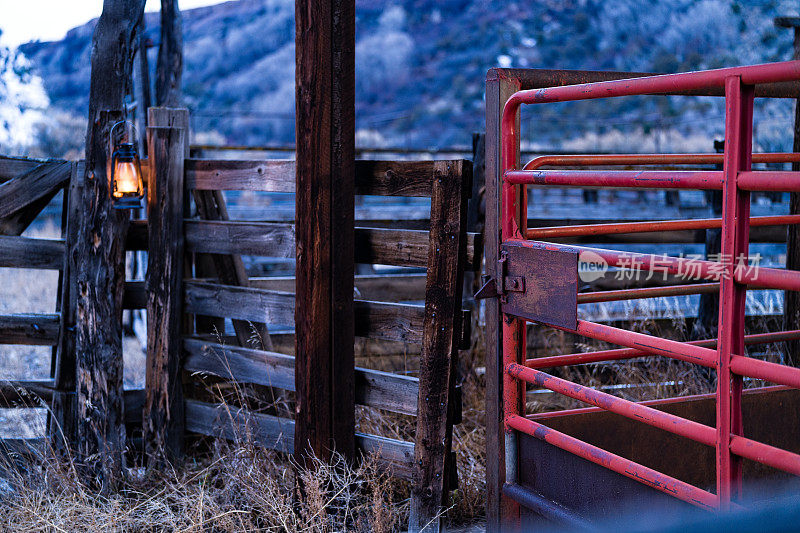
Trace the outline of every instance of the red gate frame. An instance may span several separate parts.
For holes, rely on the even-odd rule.
[[[741,489],[741,458],[747,458],[800,476],[800,455],[742,437],[741,406],[742,376],[748,376],[800,389],[800,369],[749,358],[745,354],[744,317],[747,285],[784,290],[800,290],[800,272],[761,267],[755,275],[734,260],[747,257],[750,191],[800,191],[800,173],[783,171],[752,171],[752,116],[755,85],[800,80],[800,61],[519,91],[513,94],[505,106],[500,126],[502,153],[502,199],[501,224],[502,242],[516,241],[520,245],[572,251],[592,250],[614,266],[624,266],[621,252],[530,241],[525,227],[527,202],[524,185],[595,186],[665,188],[723,189],[723,219],[703,222],[722,226],[722,258],[732,258],[721,263],[699,261],[699,277],[714,281],[721,271],[719,332],[716,349],[658,338],[581,320],[573,333],[629,347],[621,350],[559,356],[559,365],[649,355],[661,355],[717,369],[717,427],[706,426],[557,378],[537,369],[553,365],[542,359],[524,360],[525,321],[512,315],[503,314],[503,399],[507,457],[514,458],[514,430],[526,433],[702,508],[729,510]],[[726,141],[722,171],[649,171],[517,170],[518,112],[522,105],[646,94],[700,93],[723,87],[726,101]],[[714,447],[717,455],[717,494],[713,494],[553,430],[525,417],[521,401],[526,381]],[[676,275],[687,266],[686,259],[659,257],[659,266]],[[515,465],[506,460],[506,483],[513,483]],[[799,331],[772,333],[779,338],[797,338]],[[646,271],[654,256],[639,254]],[[777,161],[785,154],[773,154]]]

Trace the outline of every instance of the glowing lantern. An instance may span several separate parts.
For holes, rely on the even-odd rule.
[[[119,209],[133,209],[142,207],[143,191],[143,185],[140,161],[137,151],[135,134],[131,122],[123,121],[114,125],[111,130],[111,140],[114,145],[112,156],[113,161],[112,172],[112,206]],[[114,132],[118,125],[125,125],[125,131],[120,140],[114,139]]]

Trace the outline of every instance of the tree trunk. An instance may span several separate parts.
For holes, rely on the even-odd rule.
[[[161,0],[161,20],[160,41],[157,65],[156,82],[156,105],[166,107],[179,107],[181,100],[182,54],[183,41],[182,34],[182,19],[177,0]]]
[[[84,477],[105,492],[111,490],[124,469],[125,432],[123,410],[122,301],[125,280],[124,245],[129,215],[127,211],[114,210],[111,204],[111,160],[109,150],[109,136],[112,125],[123,117],[124,96],[132,81],[135,30],[143,14],[145,0],[106,0],[93,37],[89,116],[86,144],[86,162],[76,249],[76,262],[80,267],[77,278],[76,337],[75,341],[78,415],[78,453]]]

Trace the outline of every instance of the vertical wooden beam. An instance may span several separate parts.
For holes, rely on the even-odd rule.
[[[123,117],[124,96],[131,84],[131,76],[135,29],[143,14],[144,0],[106,0],[93,37],[85,170],[76,247],[76,265],[80,266],[77,279],[76,337],[75,341],[78,418],[77,449],[84,477],[105,491],[110,490],[124,471],[125,430],[123,412],[122,302],[125,278],[125,240],[129,218],[129,212],[112,209],[111,200],[111,160],[109,150],[109,135],[112,125]]]
[[[51,446],[60,453],[73,448],[77,441],[77,423],[75,333],[77,301],[77,276],[78,270],[76,262],[77,237],[80,220],[84,166],[84,162],[76,162],[71,165],[70,181],[64,195],[65,209],[64,223],[65,257],[61,275],[60,318],[59,338],[53,368],[54,389],[48,430]]]
[[[501,320],[498,299],[485,299],[486,332],[486,454],[487,498],[487,531],[500,532],[504,523],[515,522],[519,519],[519,505],[502,494],[502,487],[506,480],[506,443],[503,419],[503,382]],[[500,173],[501,169],[500,146],[500,120],[505,103],[520,87],[517,81],[500,76],[494,68],[487,73],[486,88],[486,145],[485,168],[486,183],[485,204],[485,273],[494,278],[499,253],[500,239],[499,215],[500,211]]]
[[[148,40],[146,34],[146,16],[142,16],[138,30],[138,54],[140,74],[141,94],[141,105],[138,107],[141,114],[141,123],[145,129],[148,125],[148,110],[152,104],[150,70],[148,56]],[[147,143],[144,141],[143,146],[144,154],[147,155]]]
[[[177,107],[181,102],[181,84],[183,65],[182,49],[183,45],[182,26],[182,17],[178,4],[178,0],[161,0],[161,14],[160,41],[158,54],[156,78],[156,106]]]
[[[299,458],[312,451],[322,458],[329,458],[332,447],[349,458],[354,455],[354,324],[353,320],[354,244],[354,173],[355,145],[354,91],[355,0],[296,0],[296,151],[297,163],[296,222],[297,261],[296,272],[296,385],[297,393],[295,439],[295,451]]]
[[[182,454],[184,422],[180,360],[182,351],[182,307],[181,282],[183,274],[184,243],[183,220],[185,215],[184,196],[184,170],[186,129],[178,127],[152,127],[147,130],[151,170],[148,188],[148,220],[149,248],[146,284],[147,290],[147,328],[146,395],[143,417],[143,423],[146,451],[153,466],[176,460]],[[170,114],[183,115],[170,122],[188,124],[188,111],[184,109],[169,109]]]
[[[463,275],[466,258],[466,214],[469,194],[467,188],[471,181],[471,166],[460,162],[438,162],[431,197],[431,224],[427,271],[423,341],[420,359],[419,393],[415,445],[415,454],[409,525],[409,532],[423,531],[434,533],[440,531],[440,514],[447,489],[448,471],[446,467],[452,440],[452,401],[456,378],[456,365],[462,321],[461,310]]]

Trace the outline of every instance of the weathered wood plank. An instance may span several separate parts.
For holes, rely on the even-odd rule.
[[[295,193],[295,161],[288,160],[237,161],[190,159],[186,163],[186,185],[188,189],[205,190],[241,190]]]
[[[186,246],[189,251],[197,253],[252,255],[285,258],[294,258],[295,252],[294,225],[290,224],[250,222],[235,222],[219,220],[213,221],[189,219],[185,221]]]
[[[52,400],[54,380],[0,380],[0,407],[4,408],[31,407],[45,407]]]
[[[288,325],[294,323],[294,295],[290,293],[191,281],[184,282],[185,296],[184,303],[186,312],[200,315],[227,318],[260,323]]]
[[[426,274],[380,274],[376,275],[356,275],[354,284],[357,296],[361,299],[377,301],[405,301],[424,300],[425,292]],[[250,278],[250,286],[259,288],[291,292],[295,291],[295,278],[291,276],[282,276],[278,277]]]
[[[453,167],[458,167],[460,172],[466,177],[471,175],[472,163],[467,160],[411,161],[395,161],[361,160],[356,162],[356,194],[365,195],[431,197],[433,184],[442,175],[446,175],[452,172]],[[472,183],[467,179],[467,187]]]
[[[294,324],[294,294],[290,293],[249,287],[245,288],[198,281],[185,281],[184,286],[184,297],[185,311],[189,313],[271,324],[288,325]],[[420,343],[422,339],[422,325],[424,314],[424,306],[418,305],[354,300],[355,336],[415,343]]]
[[[55,159],[42,159],[14,156],[0,155],[0,182],[10,181],[20,175],[31,171],[42,164],[48,164],[63,163],[65,160]]]
[[[184,348],[187,354],[184,364],[184,369],[191,372],[203,372],[241,383],[252,383],[294,391],[295,387],[294,356],[245,348],[227,346],[198,339],[186,338],[184,342]],[[355,397],[358,404],[403,414],[416,415],[417,409],[418,382],[416,378],[356,367],[355,372]]]
[[[291,160],[263,160],[259,161],[245,160],[217,160],[191,159],[186,162],[187,185],[190,189],[205,190],[241,190],[294,193],[296,177],[296,162]],[[394,161],[360,160],[355,162],[355,194],[364,195],[418,197],[430,197],[433,183],[438,173],[447,172],[448,165],[459,164],[466,169],[472,165],[468,160],[424,161]]]
[[[411,495],[409,531],[439,531],[440,514],[449,486],[448,482],[452,475],[448,461],[452,441],[456,363],[462,328],[461,302],[466,251],[466,226],[467,204],[470,192],[468,175],[459,165],[452,165],[441,171],[433,185],[431,200],[431,226],[427,257],[427,278],[422,351],[420,355],[419,399],[415,441],[414,473]]]
[[[71,166],[68,161],[58,161],[50,163],[43,163],[7,182],[0,184],[0,219],[4,219],[22,210],[34,202],[50,195],[62,187],[65,182],[69,179]]]
[[[356,300],[354,304],[355,322],[355,336],[394,341],[399,341],[418,344],[422,342],[422,337],[424,314],[424,307],[420,305],[402,304]]]
[[[147,294],[146,400],[143,412],[143,426],[146,455],[152,466],[166,464],[182,456],[184,430],[183,401],[180,364],[182,341],[181,333],[182,314],[181,280],[183,276],[184,238],[183,233],[184,203],[184,156],[187,132],[184,128],[150,127],[148,131],[148,148],[151,177],[148,188],[148,212],[149,248],[146,284]],[[187,115],[180,121],[188,123],[188,110],[172,109],[169,113]]]
[[[287,453],[294,453],[294,442],[295,424],[293,420],[251,412],[226,405],[218,405],[187,399],[185,403],[186,423],[187,430],[204,435],[240,442],[246,442]],[[372,453],[376,455],[399,476],[410,477],[410,463],[413,459],[413,443],[368,434],[354,433],[354,440],[359,450],[365,453]]]
[[[294,225],[278,223],[186,220],[187,247],[194,252],[221,254],[236,254],[286,258],[293,256],[295,245]],[[428,231],[420,230],[373,228],[357,227],[355,231],[355,262],[360,263],[415,267],[427,267]],[[481,235],[476,233],[467,233],[467,244],[466,268],[473,269],[479,268],[482,250]],[[142,221],[135,221],[131,225],[126,246],[130,250],[147,248]]]
[[[59,324],[59,314],[12,314],[10,315],[0,315],[0,344],[32,345],[49,346],[55,345],[58,339],[60,329]]]
[[[43,269],[62,269],[65,250],[63,240],[39,239],[15,236],[6,236],[0,235],[0,267]]]

